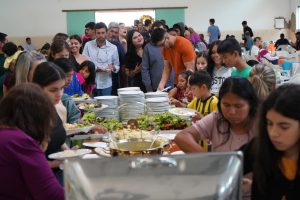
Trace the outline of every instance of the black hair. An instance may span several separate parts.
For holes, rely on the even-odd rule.
[[[281,37],[283,39],[285,36],[282,32],[280,35],[280,39]]]
[[[65,33],[58,33],[53,37],[52,42],[54,42],[56,40],[62,40],[66,41],[68,39],[69,35]]]
[[[15,54],[17,52],[18,48],[16,44],[12,42],[8,42],[6,43],[5,43],[2,49],[2,50],[7,56],[11,56]]]
[[[0,42],[4,43],[6,39],[7,35],[7,34],[0,32]]]
[[[166,20],[162,19],[160,20],[165,26],[166,24]]]
[[[253,40],[254,44],[257,40],[261,40],[261,37],[255,37]]]
[[[42,47],[41,50],[49,50],[51,46],[49,43],[45,43]]]
[[[300,35],[300,31],[299,31],[294,34],[296,35]]]
[[[248,63],[246,64],[252,67],[255,65],[259,64],[259,62],[255,60],[251,60],[253,59],[249,60],[245,63]]]
[[[219,44],[217,52],[220,54],[223,54],[228,53],[233,54],[236,50],[238,53],[240,57],[242,54],[241,46],[240,46],[239,42],[235,39],[230,37],[230,38],[224,40]]]
[[[28,37],[27,36],[26,41],[31,40],[31,39],[32,38]]]
[[[189,78],[193,73],[193,72],[189,70],[186,70],[182,72],[178,75],[184,76],[183,77],[187,82],[189,79]]]
[[[82,44],[82,40],[80,36],[76,34],[75,35],[71,35],[69,38],[70,40],[73,39],[77,40],[80,44]]]
[[[100,23],[96,23],[95,26],[95,31],[96,29],[100,29],[104,28],[106,32],[108,29],[105,23],[103,22],[98,22]]]
[[[155,45],[160,41],[162,41],[165,37],[167,32],[163,29],[161,28],[157,28],[153,30],[151,36],[151,42]]]
[[[219,40],[217,40],[213,42],[209,45],[207,60],[208,60],[207,72],[211,75],[209,76],[213,77],[213,73],[215,66],[215,64],[212,58],[212,50],[214,46],[220,46],[218,45],[222,42]]]
[[[189,79],[189,85],[193,86],[191,85],[202,86],[204,83],[207,87],[209,91],[211,88],[212,83],[212,79],[208,72],[203,70],[199,70],[201,71],[197,71],[192,74]]]
[[[179,29],[180,33],[179,36],[180,36],[184,37],[185,27],[184,23],[182,22],[181,22],[174,24],[173,27],[174,30]]]
[[[144,22],[144,26],[148,26],[151,25],[152,21],[150,19],[146,19]]]
[[[141,33],[137,30],[135,29],[131,29],[133,30],[128,31],[126,39],[127,41],[127,51],[126,56],[130,56],[128,57],[131,58],[133,57],[131,56],[136,54],[136,48],[133,43],[132,40],[134,33],[136,32]],[[145,44],[145,40],[143,46],[143,48]]]
[[[35,83],[41,86],[42,88],[47,86],[54,82],[61,80],[65,80],[65,74],[63,70],[55,64],[51,62],[45,62],[41,63],[37,66],[33,76],[33,83]]]
[[[174,31],[176,32],[174,28],[170,28],[166,31],[169,33],[169,32]]]
[[[243,25],[247,25],[247,21],[243,21],[242,24]]]
[[[56,112],[52,102],[50,100],[47,95],[43,92],[41,88],[35,84],[29,83],[25,83],[13,87],[5,97],[1,100],[0,105],[1,106],[0,113],[0,126],[5,126],[17,128],[19,129],[32,138],[40,144],[43,142],[48,140],[52,130],[56,121]]]
[[[91,85],[95,84],[95,80],[96,74],[95,64],[91,61],[87,60],[83,62],[82,62],[79,67],[78,70],[78,72],[83,68],[86,66],[87,66],[90,73],[89,77],[85,80],[85,84],[87,85]]]
[[[160,21],[155,21],[152,25],[151,29],[153,30],[155,28],[159,28],[161,26],[165,27],[165,25]]]
[[[259,134],[257,144],[257,155],[256,160],[254,167],[254,177],[256,181],[257,179],[258,188],[261,193],[265,193],[267,186],[274,183],[270,180],[274,180],[273,176],[278,173],[280,161],[283,155],[283,152],[276,149],[269,138],[267,126],[268,126],[268,122],[266,116],[269,111],[273,110],[288,118],[296,120],[300,123],[300,86],[296,84],[286,84],[281,86],[274,91],[270,93],[266,100],[263,103],[261,109],[259,121]],[[297,164],[297,175],[300,175],[300,159],[298,159]],[[300,144],[298,140],[298,152],[300,152]]]
[[[215,23],[215,19],[213,18],[212,18],[208,21],[213,24]]]
[[[24,49],[22,45],[18,45],[17,49],[18,47],[18,50],[24,51]]]
[[[71,60],[66,58],[60,58],[56,59],[52,62],[54,63],[60,68],[65,72],[63,73],[67,73],[73,71],[74,69],[75,71],[74,66]]]
[[[94,29],[95,27],[95,22],[87,22],[89,23],[85,24],[85,28]]]
[[[259,101],[253,88],[251,83],[250,83],[248,79],[241,77],[234,76],[236,77],[231,77],[227,78],[221,86],[220,90],[219,91],[219,97],[218,95],[219,100],[217,105],[220,116],[220,117],[217,121],[217,129],[219,133],[227,136],[225,140],[219,145],[217,146],[221,146],[224,144],[229,140],[230,136],[230,124],[228,120],[224,117],[221,107],[222,100],[225,95],[229,93],[235,94],[236,95],[242,99],[248,102],[249,106],[249,110],[248,117],[249,123],[247,123],[247,125],[251,125],[256,116],[258,104],[259,104]],[[223,132],[220,128],[222,123],[228,124],[227,125],[227,130],[223,130]]]

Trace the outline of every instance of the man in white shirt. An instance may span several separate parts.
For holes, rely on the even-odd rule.
[[[29,37],[28,37],[26,39],[26,44],[24,45],[24,49],[25,51],[30,52],[34,50],[34,48],[31,42],[31,38]]]
[[[262,44],[262,42],[261,37],[255,37],[254,40],[254,44],[251,49],[250,55],[253,56],[255,56],[255,58],[258,58],[258,54],[261,48]]]
[[[83,55],[85,55],[89,57],[91,61],[95,63],[96,69],[96,88],[94,92],[94,96],[102,96],[111,95],[112,89],[112,73],[118,73],[120,66],[118,52],[117,47],[108,41],[106,39],[108,30],[106,25],[102,22],[95,24],[96,39],[93,40],[86,43],[83,51]]]

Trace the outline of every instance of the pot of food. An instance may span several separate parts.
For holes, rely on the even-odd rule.
[[[113,156],[130,156],[149,155],[160,155],[164,152],[163,151],[164,144],[159,141],[156,141],[139,138],[135,138],[137,139],[127,139],[119,140],[115,142],[110,142],[110,154]]]

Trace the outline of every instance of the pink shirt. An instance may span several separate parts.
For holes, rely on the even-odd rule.
[[[217,120],[220,116],[220,114],[216,112],[211,113],[195,123],[193,125],[199,133],[201,140],[208,139],[212,142],[212,151],[219,152],[223,152],[234,151],[238,149],[243,145],[249,142],[254,136],[254,131],[253,129],[247,133],[242,134],[240,133],[238,134],[234,132],[230,129],[230,135],[228,141],[224,144],[220,146],[226,139],[228,135],[224,135],[220,133],[219,132],[217,128]],[[225,132],[227,129],[227,124],[225,123],[221,123],[219,128],[221,132]]]

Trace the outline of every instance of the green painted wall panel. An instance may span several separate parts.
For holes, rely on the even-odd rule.
[[[69,11],[66,13],[67,19],[67,33],[70,35],[76,34],[80,35],[80,36],[84,34],[84,29],[85,24],[92,21],[95,22],[95,11]]]
[[[175,9],[169,8],[171,9],[155,9],[155,19],[158,20],[165,19],[168,26],[171,27],[176,23],[179,22],[185,22],[185,9],[183,8],[173,8]]]

